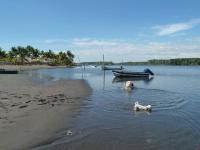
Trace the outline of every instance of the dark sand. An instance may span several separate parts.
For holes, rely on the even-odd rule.
[[[5,150],[9,149],[28,149],[52,140],[57,136],[58,132],[65,128],[69,122],[71,117],[79,110],[82,99],[87,96],[90,92],[90,88],[84,80],[62,80],[53,82],[47,85],[32,81],[28,76],[17,74],[19,75],[0,75],[0,148]]]
[[[56,66],[42,65],[0,65],[0,69],[16,70],[23,71],[31,70],[40,69],[47,69],[62,68],[66,68],[66,66]]]

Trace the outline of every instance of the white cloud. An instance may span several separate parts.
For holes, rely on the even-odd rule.
[[[60,43],[64,43],[68,42],[68,40],[60,39],[48,39],[40,42],[43,42],[41,43],[50,44],[54,44],[57,43],[55,44]]]
[[[73,52],[80,57],[81,61],[101,61],[102,59],[102,54],[104,54],[106,60],[110,60],[112,61],[119,62],[123,60],[126,61],[143,61],[151,59],[165,59],[181,57],[200,57],[200,43],[198,42],[178,42],[180,43],[174,42],[156,42],[138,43],[116,40],[99,40],[95,39],[93,40],[91,39],[87,40],[83,39],[83,40],[79,39],[78,41],[83,41],[85,42],[78,43],[73,41],[72,44],[73,49],[75,49]]]
[[[187,22],[179,23],[164,25],[162,25],[154,26],[153,29],[154,29],[158,32],[155,33],[160,36],[170,35],[173,34],[183,31],[188,30],[198,25],[200,25],[200,19],[194,19]]]
[[[80,46],[113,46],[118,44],[117,41],[100,40],[93,39],[87,38],[79,39],[78,37],[76,40],[75,38],[72,42],[73,45]]]

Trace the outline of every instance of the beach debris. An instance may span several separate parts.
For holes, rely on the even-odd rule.
[[[41,104],[46,104],[48,101],[45,99],[41,99],[43,98],[40,99],[37,101],[43,103]]]
[[[30,103],[32,101],[30,100],[28,101],[24,102],[26,103]]]
[[[62,98],[61,97],[60,102],[64,102],[65,100],[66,99]]]
[[[17,106],[17,104],[12,104],[11,107],[13,107]]]
[[[22,96],[14,95],[14,98],[22,98]]]
[[[134,87],[133,81],[126,81],[125,86],[126,89],[133,89]]]
[[[19,106],[19,108],[24,108],[28,106],[29,105],[21,105],[23,106]]]
[[[134,109],[136,111],[151,111],[152,109],[151,105],[142,105],[138,103],[140,102],[135,102]]]
[[[71,130],[67,130],[66,135],[72,135],[73,134]]]
[[[46,103],[46,99],[41,99],[37,101],[44,103],[45,101]]]
[[[37,105],[44,105],[49,103],[50,102],[45,99],[42,99],[38,100],[38,102],[42,102]]]

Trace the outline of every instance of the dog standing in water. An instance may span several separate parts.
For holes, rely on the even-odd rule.
[[[125,84],[125,89],[130,90],[134,88],[134,83],[131,81],[127,81]]]

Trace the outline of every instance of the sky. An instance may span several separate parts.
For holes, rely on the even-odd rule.
[[[56,52],[60,51],[71,50],[76,56],[75,61],[101,61],[103,53],[105,56],[105,60],[117,62],[126,61],[145,61],[151,59],[166,59],[175,58],[200,57],[200,12],[199,8],[200,4],[200,0],[0,0],[0,47],[8,51],[13,46],[22,46],[31,45],[36,48],[47,50],[51,49]]]

